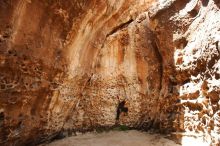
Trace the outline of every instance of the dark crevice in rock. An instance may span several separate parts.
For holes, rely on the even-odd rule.
[[[1,111],[0,116],[0,127],[3,127],[4,123],[5,116],[3,111],[2,113]],[[0,131],[1,131],[1,130],[0,129]],[[1,135],[1,134],[0,133],[0,135]]]
[[[197,16],[199,12],[195,9],[194,9],[188,13],[193,17],[196,17]]]
[[[125,22],[120,24],[117,26],[116,26],[108,33],[103,41],[102,45],[101,46],[101,47],[98,52],[98,57],[100,54],[100,50],[103,48],[108,37],[112,35],[125,28],[129,26],[128,25],[132,23],[134,20],[133,19],[129,19],[129,20]]]
[[[219,41],[218,41],[215,43],[216,47],[216,48],[218,52],[218,53],[220,57],[220,51],[218,45],[219,47]]]
[[[183,85],[190,82],[190,79],[188,78],[182,82],[181,83],[180,85]]]
[[[160,79],[159,90],[163,89],[162,88],[162,84],[163,74],[163,58],[160,51],[159,46],[157,43],[157,40],[152,44],[156,54],[157,58],[158,59],[160,64],[159,69]]]
[[[131,23],[135,20],[131,19],[126,22],[122,23],[119,25],[113,28],[106,36],[106,38],[112,35],[120,30],[124,29],[125,28]]]

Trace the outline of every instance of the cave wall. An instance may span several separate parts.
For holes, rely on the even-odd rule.
[[[147,64],[146,57],[141,52],[148,48],[147,43],[139,37],[144,37],[149,38],[152,34],[146,26],[146,22],[141,22],[146,18],[145,14],[141,16],[136,20],[139,14],[147,10],[152,1],[106,1],[65,1],[53,0],[49,1],[23,0],[1,0],[0,18],[1,22],[0,26],[1,66],[1,90],[0,94],[1,114],[1,144],[9,145],[12,144],[16,145],[35,144],[55,136],[61,131],[66,130],[78,130],[82,131],[101,126],[111,126],[115,125],[116,110],[118,102],[128,97],[129,118],[125,118],[119,121],[131,126],[137,125],[139,120],[144,113],[140,114],[141,108],[145,108],[141,101],[143,100],[146,94],[145,88],[148,86],[157,88],[157,85],[147,85],[145,76],[151,71],[145,71],[140,68],[147,69],[153,62]],[[155,66],[159,65],[158,59],[153,57],[157,54],[153,51],[150,56],[155,62]],[[132,39],[133,45],[128,45]],[[135,30],[137,35],[133,36]],[[138,51],[135,46],[139,46]],[[140,29],[144,29],[143,33]],[[114,42],[110,41],[114,38]],[[139,59],[138,55],[142,55]]]
[[[219,77],[220,73],[219,70],[220,66],[219,41],[220,32],[219,28],[220,20],[219,1],[213,0],[198,0],[194,1],[186,0],[181,1],[175,0],[171,3],[165,1],[155,5],[149,12],[149,14],[152,20],[152,27],[157,38],[157,43],[160,49],[161,55],[163,58],[163,66],[164,70],[163,75],[164,82],[163,83],[165,88],[170,87],[178,90],[178,102],[172,113],[176,113],[176,120],[173,121],[173,126],[177,125],[176,130],[180,132],[182,131],[203,137],[207,144],[219,144],[219,104],[220,82]],[[171,98],[177,97],[171,94]]]
[[[85,0],[79,1],[75,0],[69,1],[52,0],[48,1],[38,0],[1,0],[0,5],[0,117],[0,136],[1,144],[8,145],[12,144],[19,145],[36,144],[52,138],[67,131],[67,135],[74,131],[85,131],[105,127],[113,127],[116,123],[116,111],[119,102],[125,100],[128,111],[127,115],[121,114],[118,123],[132,127],[147,130],[152,128],[164,133],[173,132],[188,132],[205,134],[207,140],[218,143],[219,84],[219,70],[220,66],[219,59],[219,2],[215,0],[174,0],[166,1],[142,0],[138,1],[132,0],[113,0],[101,1],[95,0],[89,1]]]

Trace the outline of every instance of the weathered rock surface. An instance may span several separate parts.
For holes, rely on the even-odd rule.
[[[157,11],[158,5],[150,11],[150,16],[153,20],[154,31],[157,37],[157,43],[160,49],[161,55],[163,58],[163,77],[164,83],[163,87],[165,88],[169,87],[178,88],[179,93],[178,98],[180,102],[181,111],[177,115],[185,114],[184,115],[183,119],[177,118],[174,122],[182,121],[176,130],[190,132],[204,135],[205,140],[210,141],[213,143],[219,143],[219,105],[220,81],[219,77],[220,61],[219,45],[220,33],[219,22],[220,14],[219,8],[220,4],[218,0],[199,0],[191,1],[187,0],[179,1],[177,0],[172,3],[167,5],[165,3],[163,8]],[[172,93],[171,98],[175,98]]]
[[[94,0],[90,1],[82,0],[63,1],[55,0],[46,1],[40,0],[0,0],[0,114],[0,138],[1,144],[8,145],[12,144],[16,145],[35,144],[52,138],[62,131],[85,131],[103,127],[113,127],[116,123],[116,114],[118,103],[125,99],[129,114],[121,114],[118,123],[132,127],[147,130],[151,128],[164,132],[190,132],[205,135],[206,140],[218,143],[219,125],[220,59],[220,42],[220,3],[216,0],[139,0],[112,0],[102,1]]]

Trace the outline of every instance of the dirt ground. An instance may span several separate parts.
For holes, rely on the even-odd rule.
[[[175,143],[174,141],[164,138],[164,136],[156,134],[151,134],[134,130],[130,130],[128,131],[113,131],[101,133],[88,133],[81,135],[70,137],[60,140],[58,140],[46,145],[47,146],[180,146],[180,145]]]

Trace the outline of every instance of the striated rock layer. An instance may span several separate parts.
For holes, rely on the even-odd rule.
[[[37,144],[46,140],[51,139],[61,132],[65,135],[71,134],[71,131],[85,131],[105,127],[111,127],[117,124],[122,124],[130,127],[147,130],[153,128],[165,133],[172,132],[188,132],[203,135],[208,142],[219,143],[219,118],[220,56],[220,13],[218,0],[131,0],[108,0],[104,1],[92,0],[68,0],[64,1],[56,0],[45,1],[41,0],[0,0],[0,114],[0,144],[5,145],[18,145]],[[117,105],[125,99],[128,113],[120,115],[119,121],[116,121]]]

